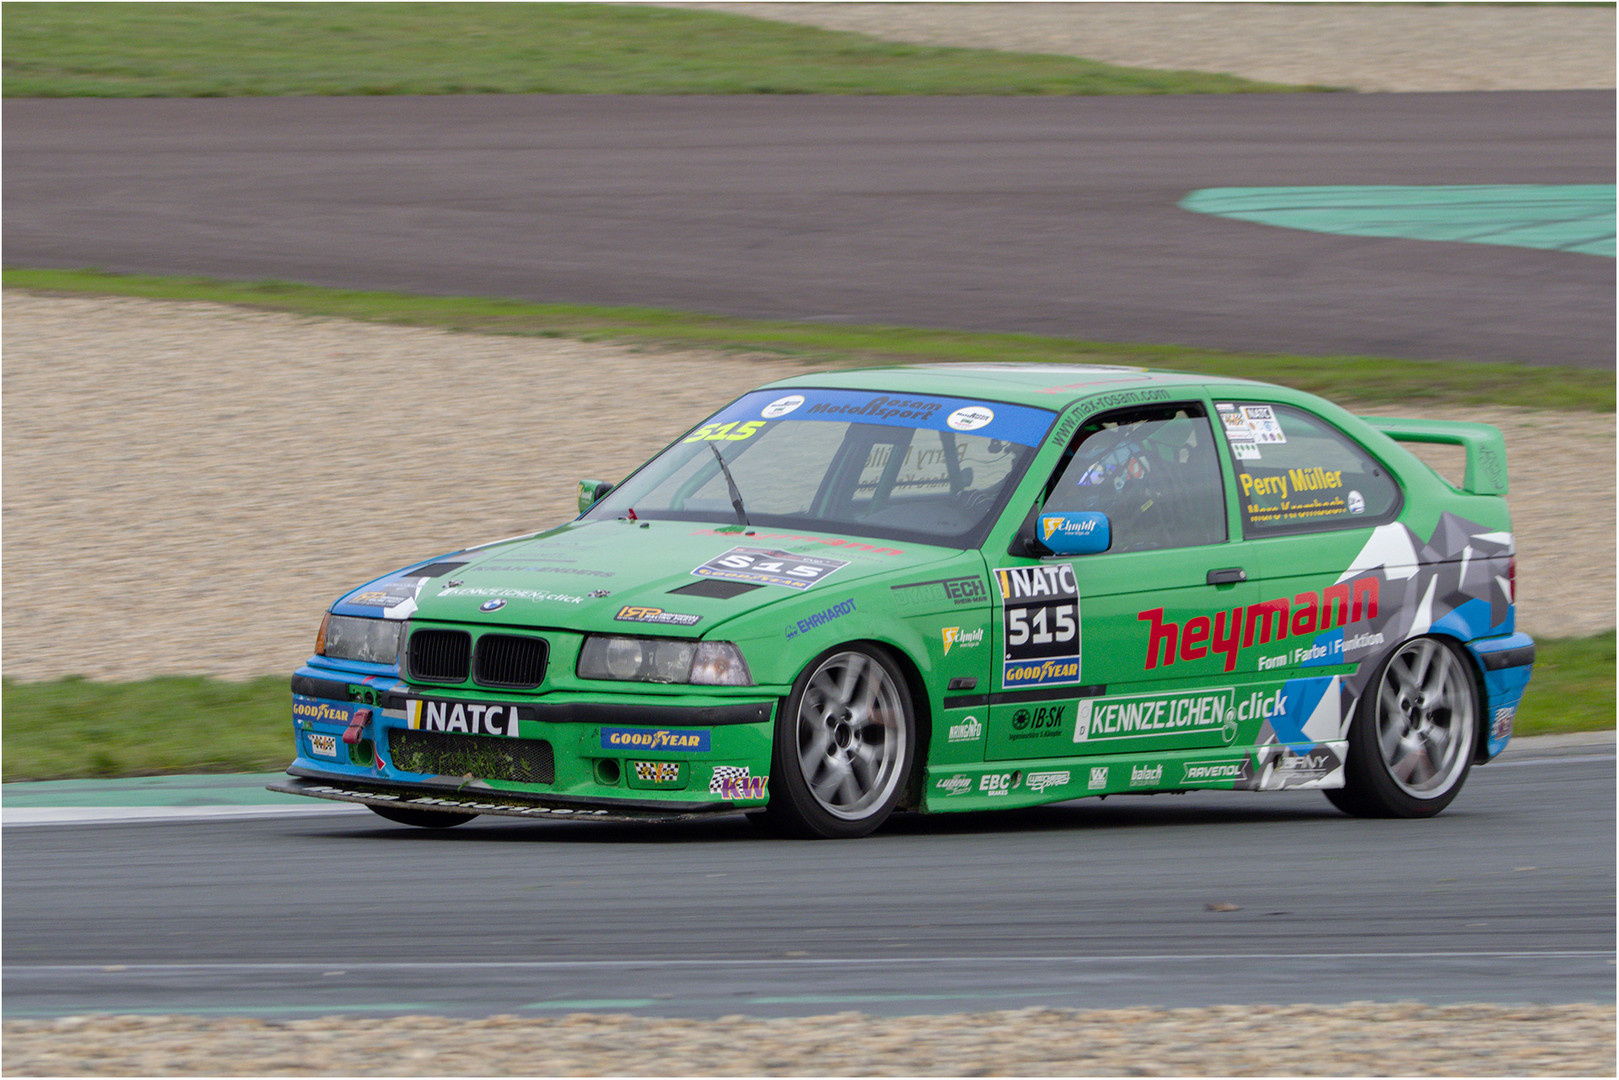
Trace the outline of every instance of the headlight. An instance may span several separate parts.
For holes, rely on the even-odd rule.
[[[741,686],[752,685],[750,673],[737,647],[729,642],[701,642],[679,639],[588,636],[583,644],[577,670],[580,678],[624,681]]]
[[[397,660],[401,634],[404,625],[402,621],[333,615],[329,614],[324,621],[321,634],[317,640],[316,653],[332,658],[382,664],[394,664]]]

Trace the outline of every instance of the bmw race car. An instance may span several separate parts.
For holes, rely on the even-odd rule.
[[[733,401],[619,483],[583,482],[578,519],[542,532],[437,556],[371,582],[340,598],[322,620],[314,653],[291,680],[297,757],[275,790],[363,803],[393,822],[447,827],[483,814],[595,820],[662,819],[744,810],[788,834],[848,838],[873,831],[894,811],[975,811],[1097,796],[1217,789],[1317,789],[1351,815],[1425,817],[1457,796],[1470,770],[1503,750],[1534,659],[1534,642],[1514,629],[1514,551],[1503,437],[1486,424],[1359,418],[1315,396],[1258,382],[1114,367],[945,365],[813,374],[777,381]],[[1455,487],[1400,443],[1447,442],[1465,450],[1465,479]]]

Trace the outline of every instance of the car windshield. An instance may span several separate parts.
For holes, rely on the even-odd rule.
[[[1054,417],[1053,411],[990,401],[867,391],[796,389],[756,391],[736,401],[646,464],[585,514],[586,519],[635,518],[739,523],[732,492],[715,450],[729,470],[749,525],[793,528],[966,547],[978,546],[1020,477]]]

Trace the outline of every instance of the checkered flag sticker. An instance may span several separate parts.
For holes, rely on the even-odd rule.
[[[721,766],[715,766],[709,788],[709,794],[722,794],[726,781],[738,781],[750,778],[750,772],[749,767]]]

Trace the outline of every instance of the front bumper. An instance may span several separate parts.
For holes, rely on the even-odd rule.
[[[709,813],[763,806],[771,753],[775,698],[696,693],[580,693],[531,695],[413,688],[392,676],[362,675],[306,665],[292,679],[296,758],[275,790],[349,801],[409,805],[415,797],[472,801],[474,812],[534,817],[602,817],[585,810],[606,810],[644,820],[649,816]]]

